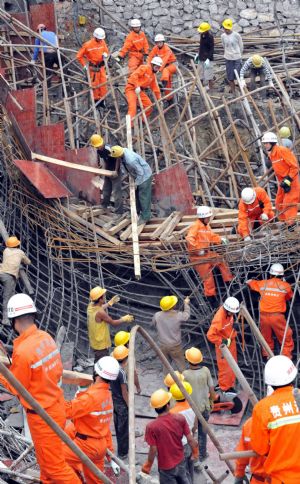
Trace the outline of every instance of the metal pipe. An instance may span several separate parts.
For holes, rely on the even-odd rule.
[[[221,344],[220,347],[222,353],[224,357],[233,371],[243,389],[248,395],[249,399],[251,402],[253,406],[258,402],[257,398],[243,374],[228,348],[225,344]]]
[[[112,481],[102,472],[95,465],[86,455],[48,414],[26,389],[6,366],[0,361],[0,372],[7,381],[28,404],[49,426],[59,437],[75,454],[81,461],[96,477],[100,479],[106,484],[112,484]]]
[[[273,357],[274,355],[268,344],[258,328],[256,324],[247,309],[243,303],[241,305],[240,313],[244,316],[251,328],[254,335],[258,341],[267,353],[269,357]]]

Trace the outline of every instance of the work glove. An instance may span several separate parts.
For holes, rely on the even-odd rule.
[[[184,299],[184,303],[187,304],[191,303],[190,302],[190,298],[188,297],[187,297]]]
[[[107,304],[111,307],[112,306],[120,301],[120,297],[117,295],[114,296],[109,300]]]
[[[135,88],[135,92],[138,96],[140,94],[141,90],[140,86],[139,86]]]
[[[114,474],[116,475],[114,476],[119,476],[120,474],[120,467],[117,463],[112,460],[111,459],[110,465],[112,469]]]
[[[245,80],[240,80],[240,86],[241,88],[245,88],[246,87],[246,83]]]
[[[198,255],[201,256],[203,256],[205,254],[205,250],[201,249],[203,250],[198,251]]]
[[[249,480],[247,476],[245,475],[242,477],[235,477],[234,484],[249,484]]]
[[[35,60],[32,59],[30,62],[31,65],[35,65]]]
[[[152,463],[147,460],[143,465],[141,470],[143,470],[141,471],[147,474],[150,474],[152,466]]]
[[[247,236],[244,238],[244,242],[250,242],[252,240],[251,237],[252,236]]]
[[[109,56],[106,52],[103,52],[102,57],[103,55],[103,58],[107,59]]]
[[[221,237],[221,241],[223,245],[228,245],[229,244],[229,240],[225,237]]]
[[[225,346],[230,347],[231,342],[231,338],[226,339],[225,337],[223,340],[222,338],[222,344],[227,345]]]
[[[120,62],[120,56],[118,51],[117,51],[113,53],[112,52],[111,57],[117,61],[118,62]]]
[[[194,61],[197,65],[199,62],[199,56],[197,53],[194,57]]]
[[[262,221],[268,221],[269,218],[267,214],[263,213],[262,213],[260,217]]]
[[[210,60],[208,59],[207,58],[204,62],[204,66],[205,68],[209,68],[210,64]]]
[[[134,318],[134,316],[129,314],[122,316],[121,319],[122,322],[129,323],[133,322]]]
[[[290,192],[291,188],[292,178],[291,178],[288,176],[284,178],[280,184],[280,186],[284,191],[286,193]]]

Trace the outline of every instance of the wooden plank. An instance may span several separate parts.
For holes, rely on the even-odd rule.
[[[108,229],[108,233],[111,235],[114,235],[121,231],[123,229],[127,227],[130,223],[130,219],[126,218],[125,218],[112,228]]]
[[[176,212],[172,212],[161,224],[157,224],[157,228],[154,231],[150,237],[153,240],[157,238],[161,235],[168,225],[171,220],[173,219],[174,215]],[[144,228],[150,229],[154,228],[152,227],[154,226],[149,226]]]
[[[182,213],[180,212],[175,212],[173,219],[171,220],[166,228],[159,238],[162,240],[166,240],[171,234],[176,226],[179,222],[182,217]]]
[[[77,170],[96,174],[108,177],[112,177],[114,174],[114,172],[107,170],[91,167],[82,165],[53,158],[39,154],[31,152],[31,158],[32,160],[37,159],[44,162]]]

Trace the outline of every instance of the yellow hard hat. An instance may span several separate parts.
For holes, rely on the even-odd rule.
[[[8,238],[5,243],[6,245],[6,247],[13,248],[15,248],[19,246],[20,245],[20,241],[16,236],[12,236]]]
[[[210,30],[211,28],[210,24],[207,22],[203,22],[199,25],[198,30],[199,33],[204,33]]]
[[[228,18],[224,20],[222,24],[223,27],[228,30],[232,30],[233,26],[233,20]]]
[[[280,138],[287,138],[291,137],[291,132],[289,127],[288,126],[284,126],[280,128],[279,133]]]
[[[263,59],[260,55],[256,54],[251,57],[251,60],[254,67],[259,68],[261,67],[263,63]]]
[[[178,298],[174,295],[170,296],[166,296],[161,299],[160,303],[160,307],[162,311],[167,311],[171,309],[177,304],[178,300]]]
[[[114,340],[114,342],[115,346],[126,345],[128,342],[130,338],[130,333],[125,331],[120,331],[115,335]]]
[[[167,374],[164,380],[164,384],[169,388],[175,383],[173,378],[170,373],[168,374]],[[185,378],[183,374],[182,375],[179,371],[175,371],[175,373],[181,381],[184,381]]]
[[[111,152],[110,156],[114,158],[117,158],[123,156],[124,152],[124,148],[123,148],[120,146],[116,145],[116,146],[111,147]]]
[[[116,347],[113,352],[112,355],[116,360],[123,360],[128,357],[129,351],[129,350],[126,346],[122,345],[120,345]]]
[[[171,399],[172,398],[172,394],[163,389],[160,389],[151,394],[150,403],[151,407],[155,409],[157,408],[161,408],[167,404]]]
[[[180,389],[176,383],[175,383],[171,386],[170,391],[172,395],[175,400],[181,400],[185,399],[185,397]],[[192,387],[190,383],[184,380],[183,385],[185,389],[189,395],[192,394]]]
[[[90,292],[90,297],[91,301],[95,301],[97,300],[104,295],[107,291],[106,289],[102,288],[99,286],[92,288]]]
[[[187,360],[191,363],[196,365],[197,364],[201,363],[203,361],[203,357],[202,353],[198,348],[192,347],[185,351],[185,356]]]
[[[98,134],[93,134],[90,139],[90,144],[95,148],[97,148],[103,145],[104,143],[104,141],[102,137]]]

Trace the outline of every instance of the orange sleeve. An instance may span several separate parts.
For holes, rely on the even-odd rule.
[[[168,63],[177,61],[176,60],[176,57],[174,61],[174,57],[175,57],[172,51],[169,46],[166,46],[166,52],[163,58],[163,64],[161,68],[160,67],[160,71],[162,71]]]
[[[259,201],[262,201],[264,205],[264,208],[263,213],[265,213],[268,215],[272,210],[272,204],[270,199],[267,193],[263,188],[257,186],[256,191]]]
[[[244,238],[248,236],[249,236],[250,232],[249,231],[248,216],[246,208],[244,203],[242,200],[239,202],[238,211],[238,233]]]
[[[198,247],[198,243],[197,245],[198,239],[197,235],[198,233],[198,221],[196,221],[190,228],[188,231],[186,238],[186,240],[191,247],[192,248],[197,249]]]
[[[123,56],[124,58],[129,50],[130,52],[131,46],[132,48],[132,43],[130,33],[126,38],[122,47],[119,53],[119,56],[123,58]]]
[[[223,242],[222,241],[221,237],[217,234],[215,234],[211,229],[210,231],[210,235],[209,233],[210,238],[210,242],[215,245],[219,245]]]
[[[31,370],[30,366],[28,362],[25,358],[19,355],[17,353],[12,355],[12,364],[9,369],[22,385],[28,390],[30,385],[31,377]],[[9,391],[14,395],[18,395],[18,393],[1,374],[0,376],[0,383]]]
[[[77,53],[76,58],[83,67],[86,63],[84,59],[86,52],[86,50],[85,43]]]
[[[288,176],[293,179],[298,175],[299,171],[299,167],[297,159],[292,151],[285,147],[280,146],[280,148],[282,152],[281,153],[286,163],[289,167],[289,169]]]
[[[286,287],[287,293],[285,299],[288,300],[292,299],[293,295],[294,294],[292,289],[290,285],[291,284],[286,283]]]
[[[143,74],[143,72],[141,72],[141,67],[144,67],[142,66],[136,70],[132,73],[128,79],[128,84],[130,84],[134,85],[135,88],[141,85],[139,79]]]
[[[149,54],[149,45],[146,35],[144,37],[144,43],[143,47],[144,51],[144,54],[147,55]]]
[[[220,334],[221,327],[222,323],[220,319],[220,314],[219,316],[218,311],[212,321],[211,325],[207,333],[207,337],[210,342],[216,345],[220,346],[222,342],[222,337]]]
[[[262,281],[250,280],[248,282],[247,280],[247,285],[249,286],[251,290],[258,292],[260,292],[260,282]]]
[[[150,64],[152,59],[157,55],[157,46],[154,46],[150,52],[147,58],[147,64]]]
[[[250,458],[240,458],[235,461],[235,477],[243,477],[245,474],[245,470],[250,461]],[[246,442],[245,439],[249,439],[250,441],[250,437],[246,432],[247,428],[245,428],[248,421],[246,421],[246,422],[242,428],[242,431],[240,439],[236,448],[236,451],[243,451],[250,450],[249,447]]]
[[[270,444],[270,440],[269,431],[267,427],[267,422],[264,422],[263,415],[264,405],[266,405],[265,398],[257,403],[254,407],[252,415],[251,436],[251,440],[250,444],[252,449],[260,455],[267,455],[269,451]]]
[[[114,453],[114,449],[113,442],[112,438],[111,431],[109,430],[106,435],[105,438],[106,438],[107,448],[113,453]]]
[[[66,418],[69,419],[79,418],[84,416],[91,412],[95,409],[95,402],[92,396],[87,392],[83,392],[77,397],[70,401],[65,401]]]

